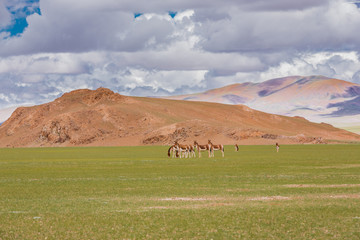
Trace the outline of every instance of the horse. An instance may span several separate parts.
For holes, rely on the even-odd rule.
[[[211,151],[211,156],[215,157],[214,156],[214,151],[216,150],[220,150],[222,153],[222,157],[224,157],[224,146],[221,144],[216,145],[212,144],[211,140],[208,140],[208,144],[209,144],[211,148],[210,153]]]
[[[188,156],[190,157],[189,155],[190,149],[191,148],[187,145],[185,145],[179,144],[176,140],[174,145],[176,146],[176,147],[179,153],[181,159],[182,155],[183,151],[186,159]]]
[[[192,157],[196,157],[195,149],[194,145],[188,145],[189,147],[189,156]]]
[[[171,156],[171,152],[172,152],[172,158],[177,157],[179,157],[179,155],[177,147],[175,145],[175,144],[171,146],[170,147],[168,150],[168,157],[169,157]]]
[[[210,156],[210,149],[211,149],[209,144],[205,145],[200,145],[196,142],[198,141],[194,141],[194,147],[197,148],[198,152],[198,156],[201,157],[201,151],[208,151],[209,153],[209,158]]]
[[[239,147],[238,144],[233,145],[235,146],[235,151],[238,152],[239,151]]]

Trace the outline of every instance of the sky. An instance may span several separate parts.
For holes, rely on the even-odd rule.
[[[359,57],[360,45],[360,2],[345,0],[304,0],[300,1],[278,0],[127,0],[0,0],[0,109],[14,106],[39,104],[51,101],[65,93],[80,88],[96,89],[100,87],[105,87],[121,94],[133,96],[162,96],[194,93],[235,83],[252,82],[260,82],[274,78],[295,75],[323,75],[360,84],[360,61]]]

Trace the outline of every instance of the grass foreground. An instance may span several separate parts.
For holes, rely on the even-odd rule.
[[[0,149],[0,239],[206,239],[360,239],[360,145],[345,145],[283,145],[277,154],[273,146],[240,146],[239,152],[235,152],[233,146],[225,146],[225,158],[218,152],[210,160],[205,154],[201,157],[176,159],[167,158],[167,146],[135,147],[52,148]]]

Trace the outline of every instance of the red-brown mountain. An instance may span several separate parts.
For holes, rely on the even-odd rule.
[[[216,89],[211,90],[201,93],[187,95],[166,97],[170,99],[214,102],[228,104],[243,104],[251,108],[269,113],[290,116],[301,116],[312,121],[319,122],[326,122],[340,127],[353,126],[358,127],[360,133],[360,85],[353,83],[337,79],[329,78],[322,76],[294,76],[274,79],[259,83],[248,83],[234,84]]]
[[[272,144],[276,142],[283,143],[321,142],[329,139],[345,141],[360,141],[359,135],[335,128],[330,125],[313,123],[299,117],[288,117],[264,113],[254,110],[242,105],[228,105],[215,103],[133,97],[123,96],[104,88],[94,90],[77,90],[66,94],[52,102],[38,106],[18,108],[7,121],[0,126],[0,147],[70,146],[103,146],[126,145],[171,144],[176,140],[186,143],[191,143],[195,140],[203,144],[210,138],[214,143],[233,144]]]

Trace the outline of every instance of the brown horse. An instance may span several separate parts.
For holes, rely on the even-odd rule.
[[[214,157],[214,151],[216,150],[220,150],[222,153],[222,157],[224,157],[224,146],[221,144],[216,145],[212,144],[211,140],[208,140],[208,144],[209,144],[211,148],[210,152],[211,150],[211,156]]]
[[[190,145],[192,144],[188,145],[189,147],[189,156],[192,157],[196,157],[195,149],[194,145]]]
[[[177,147],[176,148],[175,144],[171,146],[170,147],[168,150],[168,157],[169,157],[171,156],[171,152],[172,152],[172,158],[177,157],[175,158],[179,157],[179,155]]]
[[[239,151],[239,147],[238,144],[233,145],[235,146],[235,151],[238,152]]]
[[[179,153],[181,159],[183,154],[181,153],[184,153],[185,158],[189,157],[187,156],[192,157],[190,156],[189,155],[190,151],[190,147],[187,145],[185,145],[179,144],[176,140],[174,145],[176,146],[176,147]]]
[[[198,141],[194,141],[194,147],[197,148],[198,152],[198,156],[201,157],[201,151],[208,151],[209,153],[209,158],[210,156],[210,145],[208,144],[204,145],[200,145],[196,142]]]

